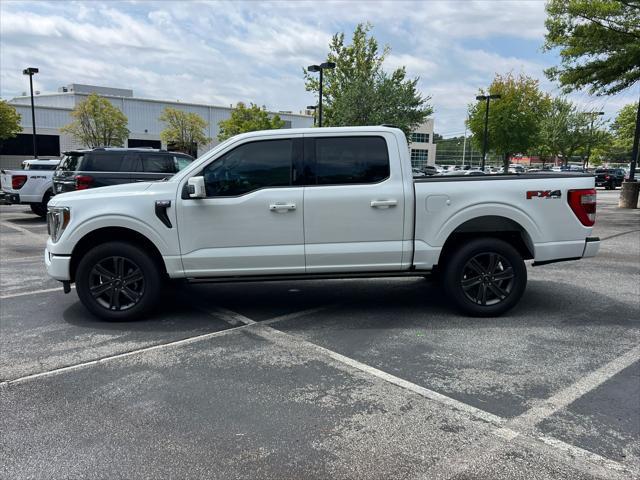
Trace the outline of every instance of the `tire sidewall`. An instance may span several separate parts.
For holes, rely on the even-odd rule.
[[[130,243],[122,242],[109,242],[97,246],[87,252],[80,261],[76,270],[75,280],[77,293],[84,306],[93,314],[102,319],[110,321],[129,321],[144,318],[156,305],[161,295],[162,283],[161,271],[156,263],[148,254],[138,247]],[[114,311],[106,309],[95,300],[90,292],[90,274],[96,263],[110,256],[119,256],[127,258],[138,265],[144,277],[145,287],[142,298],[135,306],[123,311]]]
[[[468,315],[482,317],[491,317],[498,316],[508,311],[516,305],[524,292],[527,281],[527,271],[522,256],[512,245],[500,239],[487,237],[472,240],[462,245],[451,255],[446,263],[443,273],[443,286],[450,299],[460,311]],[[461,286],[461,282],[464,266],[471,258],[482,253],[496,253],[507,259],[513,268],[515,275],[513,289],[506,299],[494,305],[484,306],[476,304],[467,298]]]

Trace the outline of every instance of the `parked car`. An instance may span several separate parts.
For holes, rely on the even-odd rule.
[[[91,188],[138,182],[143,182],[163,179],[171,176],[187,166],[193,161],[193,157],[182,153],[146,148],[97,148],[88,150],[77,150],[64,152],[62,159],[53,176],[54,194],[78,190],[83,190]]]
[[[424,165],[423,170],[422,170],[424,174],[429,176],[433,175],[437,175],[439,173],[438,169],[434,166],[430,165]]]
[[[595,171],[595,175],[596,177],[595,182],[596,186],[600,187],[604,187],[608,190],[612,190],[621,185],[625,178],[625,172],[623,169],[619,168],[612,169],[608,168],[597,168]]]
[[[5,204],[25,204],[29,205],[33,213],[45,218],[47,211],[47,203],[53,194],[52,183],[52,179],[54,171],[60,161],[59,159],[30,159],[22,162],[22,170],[1,170],[0,185],[1,189],[0,198]]]
[[[57,195],[50,200],[48,217],[49,237],[44,255],[48,273],[68,292],[73,281],[81,301],[93,314],[109,320],[132,320],[150,311],[160,300],[164,279],[184,279],[188,281],[297,280],[334,277],[427,276],[435,269],[452,304],[470,316],[496,316],[512,308],[521,297],[527,283],[526,259],[533,259],[535,265],[594,256],[599,249],[599,239],[591,236],[595,219],[596,197],[593,175],[427,176],[414,179],[405,135],[401,129],[386,127],[342,127],[260,131],[242,134],[227,140],[164,182],[145,182]]]

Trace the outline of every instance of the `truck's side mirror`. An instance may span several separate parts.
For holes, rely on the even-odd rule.
[[[206,192],[204,178],[203,176],[195,176],[188,179],[187,187],[189,196],[189,198],[206,198]]]

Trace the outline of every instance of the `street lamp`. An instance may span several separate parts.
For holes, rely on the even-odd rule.
[[[315,111],[317,108],[317,106],[313,105],[311,106],[307,106],[306,109],[314,111],[314,128],[316,125],[316,118]]]
[[[323,71],[326,69],[334,69],[337,65],[333,62],[326,62],[319,65],[311,65],[307,68],[309,72],[319,72],[319,92],[318,115],[318,126],[322,128],[322,116],[323,82]]]
[[[488,127],[489,109],[490,99],[498,99],[502,96],[498,94],[493,95],[482,95],[476,96],[476,100],[481,101],[486,101],[485,122],[484,127],[483,150],[481,164],[481,170],[484,171],[486,159],[486,155],[488,142]]]
[[[37,150],[36,130],[35,115],[34,101],[33,84],[33,80],[32,82],[33,75],[38,73],[39,69],[34,67],[30,67],[23,70],[23,75],[28,75],[30,83],[31,108],[32,120],[32,128],[33,150],[34,159],[38,159]]]

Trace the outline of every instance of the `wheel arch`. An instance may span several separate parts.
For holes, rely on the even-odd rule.
[[[117,226],[99,228],[91,231],[86,234],[75,244],[71,254],[70,269],[70,273],[71,281],[75,281],[75,276],[78,265],[84,254],[94,247],[112,241],[122,241],[131,243],[140,247],[149,254],[163,272],[167,275],[167,268],[162,255],[157,246],[146,236],[130,228]]]
[[[535,255],[534,242],[529,232],[518,222],[510,218],[499,215],[484,215],[467,220],[461,223],[454,229],[449,234],[445,241],[439,257],[438,265],[445,263],[448,256],[458,246],[474,238],[485,237],[498,238],[512,245],[522,255],[523,259],[532,259]]]

